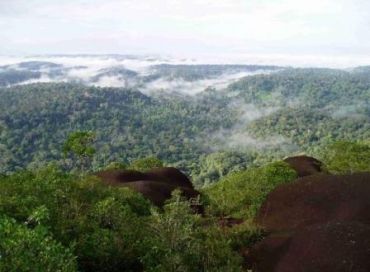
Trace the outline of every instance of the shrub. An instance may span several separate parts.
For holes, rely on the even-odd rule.
[[[104,169],[105,170],[124,170],[128,167],[125,163],[121,162],[112,162],[108,164]]]
[[[148,158],[144,158],[133,161],[128,168],[139,171],[144,171],[144,172],[154,168],[163,167],[163,162],[158,159],[159,158],[153,157],[146,157]]]
[[[26,222],[31,226],[41,224],[47,227],[55,239],[67,247],[72,243],[75,244],[74,253],[78,258],[78,270],[83,271],[131,271],[138,266],[141,246],[138,242],[144,236],[143,222],[149,217],[151,204],[139,194],[125,188],[111,188],[100,183],[96,178],[87,176],[82,178],[64,173],[55,167],[51,166],[34,172],[25,171],[0,179],[0,214],[11,216],[20,222]]]
[[[215,223],[209,222],[206,226],[203,218],[198,215],[192,214],[188,201],[182,201],[178,193],[174,193],[173,197],[165,207],[163,213],[154,210],[150,223],[149,232],[148,250],[143,259],[145,271],[169,271],[173,272],[186,271],[241,271],[241,260],[237,253],[232,251],[229,240]]]
[[[358,172],[365,171],[370,171],[370,145],[365,143],[348,142],[344,141],[338,141],[327,146],[322,152],[320,157],[321,157],[329,171],[336,174],[345,174]]]
[[[53,271],[68,272],[77,271],[77,266],[76,259],[73,255],[71,249],[64,247],[58,242],[52,239],[45,228],[39,225],[32,229],[27,228],[25,225],[18,224],[15,220],[1,215],[0,220],[0,271],[14,272],[31,271],[46,271],[55,272]]]
[[[210,206],[209,208],[211,213],[224,216],[233,216],[250,220],[253,218],[258,209],[265,199],[268,193],[280,184],[294,180],[296,177],[296,173],[285,162],[276,162],[263,167],[249,169],[241,172],[233,173],[220,180],[219,182],[203,190],[208,195]]]

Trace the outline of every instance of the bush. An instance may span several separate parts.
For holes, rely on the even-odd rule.
[[[321,157],[329,171],[336,174],[345,174],[366,171],[370,171],[370,145],[365,143],[348,142],[344,141],[338,141],[327,146],[322,152],[320,157]]]
[[[246,169],[247,165],[251,164],[254,158],[254,154],[247,153],[231,152],[216,152],[206,155],[200,156],[199,161],[199,166],[195,168],[197,171],[192,172],[193,179],[195,184],[199,186],[209,185],[210,184],[216,182],[221,178],[225,176],[230,173],[237,172],[241,171]]]
[[[37,254],[47,253],[40,264],[35,264],[36,271],[50,271],[40,266],[55,263],[57,267],[73,259],[69,266],[65,265],[63,269],[76,268],[80,271],[181,271],[191,272],[200,271],[241,271],[241,258],[237,250],[258,240],[262,233],[247,223],[227,230],[219,227],[218,219],[212,215],[233,215],[248,219],[253,215],[268,193],[279,184],[292,180],[296,173],[283,163],[276,163],[260,168],[252,169],[229,175],[220,182],[205,190],[212,213],[204,218],[192,212],[189,202],[183,200],[177,191],[162,210],[154,208],[143,196],[127,188],[108,187],[92,176],[83,177],[65,173],[53,165],[34,171],[23,171],[10,176],[0,178],[0,214],[13,218],[18,222],[25,222],[27,226],[16,225],[14,220],[3,225],[1,245],[10,257],[2,264],[4,268],[0,271],[20,271],[40,258]],[[30,252],[23,248],[24,241],[30,241]],[[12,250],[7,241],[18,241]]]
[[[127,165],[125,163],[121,162],[111,162],[111,163],[107,165],[104,169],[105,170],[123,170],[127,169]]]
[[[155,168],[163,167],[163,162],[158,159],[159,158],[153,157],[146,157],[148,158],[144,158],[133,161],[128,168],[131,169],[139,171],[144,171],[144,172],[152,169]]]
[[[177,191],[165,207],[163,213],[154,210],[150,223],[149,232],[150,241],[146,241],[149,246],[148,252],[143,259],[145,271],[169,271],[173,272],[186,271],[232,271],[241,271],[241,259],[238,254],[232,251],[229,241],[216,224],[209,222],[206,226],[203,218],[198,215],[192,214],[188,201],[182,201]]]
[[[285,162],[276,162],[263,167],[249,169],[241,172],[233,173],[220,180],[219,182],[209,187],[204,189],[204,191],[208,196],[210,204],[210,212],[223,216],[232,216],[249,220],[251,220],[265,199],[268,193],[280,184],[294,180],[296,177],[296,173]]]
[[[74,253],[78,258],[78,270],[83,271],[131,271],[140,264],[141,246],[138,242],[145,235],[143,226],[150,214],[151,204],[139,194],[125,188],[111,188],[100,183],[96,178],[87,176],[82,178],[64,173],[55,167],[51,166],[34,172],[25,171],[0,179],[0,214],[11,216],[20,222],[27,222],[31,225],[41,224],[47,227],[55,239],[67,247],[72,243],[75,244]]]
[[[1,215],[0,220],[0,271],[14,272],[31,271],[45,271],[55,272],[53,271],[68,272],[77,271],[77,266],[76,259],[73,255],[71,249],[62,246],[62,245],[51,238],[45,228],[41,226],[37,226],[33,229],[29,229],[24,225],[18,224],[15,220]]]

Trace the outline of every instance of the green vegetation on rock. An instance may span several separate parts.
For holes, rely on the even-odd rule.
[[[281,184],[292,181],[296,178],[296,173],[285,162],[276,162],[262,167],[250,169],[230,174],[215,184],[204,189],[204,191],[207,195],[212,206],[215,210],[215,212],[221,215],[229,215],[247,220],[251,220],[269,192],[270,192],[276,187]]]

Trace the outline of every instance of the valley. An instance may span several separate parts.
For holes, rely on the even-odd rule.
[[[26,84],[27,80],[20,84],[0,89],[0,133],[2,157],[0,163],[1,172],[7,173],[27,167],[34,168],[52,161],[68,169],[73,168],[72,162],[64,159],[61,152],[62,145],[69,133],[76,131],[93,131],[96,135],[95,147],[97,151],[92,163],[92,169],[98,170],[113,162],[128,163],[133,160],[153,156],[190,174],[198,186],[214,182],[231,172],[266,163],[278,158],[303,152],[318,156],[323,146],[337,140],[367,140],[370,136],[370,75],[367,68],[357,68],[350,71],[316,68],[310,69],[247,65],[212,65],[156,64],[136,72],[127,68],[143,66],[144,59],[135,62],[122,56],[114,61],[131,64],[124,68],[106,68],[89,79],[99,82],[99,78],[114,74],[125,85],[127,80],[136,81],[131,87],[101,87],[81,80],[59,81],[58,76],[66,73],[65,65],[48,62],[26,62],[5,66],[0,73],[9,82],[15,78],[8,73],[17,67],[19,73],[41,73],[47,69],[50,82],[37,82]],[[217,84],[224,79],[227,74],[236,76],[221,87]],[[208,85],[201,91],[191,92],[195,85],[202,86],[205,80]],[[156,88],[154,82],[162,81],[162,88]],[[262,72],[258,74],[239,77],[246,73]],[[151,91],[142,90],[151,86]]]

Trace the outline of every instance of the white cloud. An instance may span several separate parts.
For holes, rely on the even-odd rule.
[[[1,52],[19,54],[36,53],[153,53],[198,56],[210,55],[217,56],[243,55],[262,56],[288,55],[293,57],[312,56],[311,60],[319,65],[327,65],[328,61],[322,61],[321,58],[335,58],[337,63],[339,58],[352,58],[356,65],[362,58],[370,55],[370,2],[365,0],[196,0],[144,0],[140,1],[126,0],[68,0],[64,1],[50,0],[13,0],[0,2]],[[353,59],[353,55],[359,56]]]
[[[42,82],[53,82],[70,81],[83,83],[89,85],[104,87],[139,87],[139,90],[147,94],[157,93],[159,91],[184,93],[182,94],[193,95],[203,91],[208,87],[219,89],[225,88],[233,82],[243,77],[258,74],[268,73],[271,71],[263,70],[257,70],[252,72],[235,70],[231,71],[215,76],[207,76],[206,78],[193,81],[182,79],[181,76],[173,78],[169,77],[166,73],[163,74],[159,71],[160,78],[152,81],[141,82],[146,76],[159,72],[153,66],[161,64],[171,64],[175,65],[180,64],[184,65],[189,64],[203,64],[207,63],[199,60],[169,57],[147,56],[126,56],[94,55],[76,56],[61,55],[59,56],[42,56],[14,57],[0,56],[0,66],[10,65],[14,69],[21,69],[17,63],[34,61],[49,62],[56,64],[62,65],[61,70],[56,70],[44,67],[39,70],[42,74],[42,78],[36,79],[28,80],[18,84],[24,84]],[[134,76],[128,78],[113,73],[118,69],[132,70],[138,74],[139,79]],[[213,59],[214,64],[220,64],[219,60]]]
[[[115,76],[104,76],[100,78],[98,82],[91,84],[93,85],[103,87],[114,87],[118,88],[127,86],[126,85],[126,81],[125,80]]]
[[[199,93],[203,91],[208,87],[217,89],[221,89],[225,88],[230,84],[241,78],[248,76],[260,74],[264,74],[269,73],[269,71],[261,70],[260,71],[250,72],[244,72],[228,73],[209,79],[205,79],[193,81],[187,81],[180,79],[176,79],[170,80],[165,78],[161,78],[147,84],[141,90],[142,92],[150,94],[151,93],[161,91],[175,91],[189,95],[193,95]]]
[[[267,137],[263,138],[257,138],[252,136],[246,131],[241,130],[237,131],[233,129],[229,130],[222,130],[212,133],[211,137],[204,143],[204,139],[198,140],[203,143],[206,147],[213,151],[220,151],[235,150],[239,151],[248,150],[265,150],[270,149],[291,150],[289,151],[297,150],[297,146],[293,144],[290,140],[280,135],[271,135]]]
[[[36,83],[45,83],[56,82],[59,80],[51,79],[48,75],[42,74],[40,78],[27,80],[17,84],[15,85],[24,85]]]

